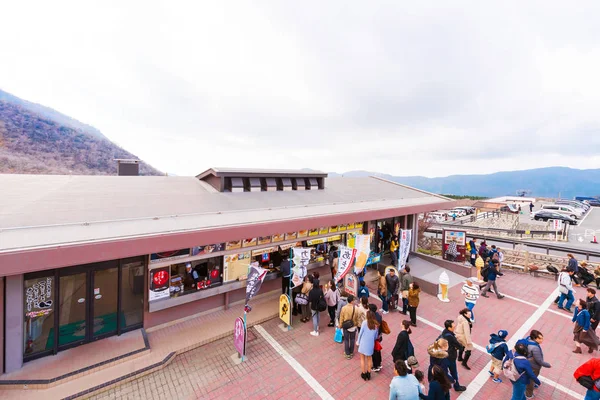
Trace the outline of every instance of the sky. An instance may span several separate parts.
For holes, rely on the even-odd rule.
[[[195,175],[211,167],[282,168],[310,168],[333,172],[365,170],[401,176],[421,175],[431,177],[459,174],[478,174],[552,166],[600,169],[600,23],[600,1],[580,1],[575,8],[558,1],[437,2],[361,1],[223,1],[215,2],[163,1],[5,1],[0,26],[0,88],[21,98],[48,106],[101,130],[106,137],[160,170],[179,175]]]

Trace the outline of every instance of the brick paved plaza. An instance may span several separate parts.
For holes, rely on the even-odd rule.
[[[321,320],[322,334],[318,337],[310,337],[311,323],[296,324],[293,330],[286,332],[280,329],[278,320],[272,320],[250,329],[247,362],[235,365],[230,356],[235,353],[232,339],[226,338],[178,356],[169,366],[152,374],[97,395],[95,399],[163,399],[167,398],[202,399],[275,399],[286,398],[384,399],[388,397],[388,387],[393,375],[391,352],[403,315],[394,311],[385,317],[392,329],[392,334],[385,337],[383,344],[383,371],[374,374],[371,381],[365,383],[360,377],[360,358],[344,359],[342,345],[333,341],[334,328],[326,328],[326,317]],[[588,354],[572,354],[572,325],[569,314],[558,312],[550,299],[556,287],[554,281],[544,278],[537,278],[508,271],[498,282],[500,291],[508,296],[500,301],[494,297],[480,299],[475,309],[476,319],[473,329],[474,342],[481,347],[473,352],[470,372],[459,366],[460,381],[470,389],[461,396],[452,390],[451,399],[510,399],[511,386],[507,379],[501,384],[493,383],[485,371],[477,384],[477,375],[488,367],[489,356],[480,350],[488,343],[489,334],[500,329],[508,330],[510,339],[520,328],[528,333],[533,328],[540,330],[545,336],[543,347],[545,358],[554,367],[542,370],[543,383],[536,393],[537,399],[575,399],[583,397],[583,389],[572,377],[574,369],[589,358]],[[428,363],[426,348],[439,334],[437,327],[446,319],[454,319],[464,304],[459,294],[460,288],[455,286],[450,292],[451,303],[442,303],[432,296],[423,293],[418,311],[420,320],[411,337],[422,370],[426,370]],[[319,394],[260,333],[263,329],[325,390]],[[577,295],[584,296],[584,289],[579,288]],[[545,302],[547,309],[539,308]]]

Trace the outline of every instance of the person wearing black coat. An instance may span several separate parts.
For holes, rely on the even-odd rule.
[[[318,278],[313,278],[313,289],[309,293],[308,298],[312,312],[313,330],[310,334],[314,336],[319,336],[319,331],[320,313],[318,310],[318,303],[321,298],[324,298],[324,294],[319,284]]]
[[[414,348],[411,341],[409,336],[411,332],[410,325],[410,321],[404,320],[402,323],[402,329],[397,338],[396,343],[392,351],[392,355],[394,363],[398,360],[406,361],[409,357],[414,355]]]
[[[587,291],[587,299],[586,299],[591,319],[590,320],[591,329],[595,331],[599,323],[600,319],[600,302],[596,296],[596,292],[593,288],[588,288]]]
[[[440,337],[446,339],[448,342],[449,347],[448,352],[449,371],[451,375],[454,380],[453,386],[456,391],[465,391],[466,387],[459,385],[457,365],[456,362],[459,350],[461,352],[465,349],[456,338],[454,333],[455,323],[453,320],[446,320],[444,324],[445,328],[442,333]]]

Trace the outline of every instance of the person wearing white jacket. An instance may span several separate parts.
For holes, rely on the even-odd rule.
[[[572,280],[571,278],[574,273],[573,269],[568,271],[565,269],[559,274],[558,281],[558,287],[561,294],[558,303],[558,308],[572,313],[571,307],[575,299],[574,294],[575,292],[572,285]],[[566,298],[567,302],[566,307],[562,307]]]

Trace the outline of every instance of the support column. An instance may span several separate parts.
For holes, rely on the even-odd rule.
[[[24,303],[23,290],[24,283],[22,274],[20,275],[6,277],[6,288],[5,292],[6,304],[5,319],[6,317],[5,344],[5,372],[8,373],[18,370],[23,366],[24,320],[24,314],[23,307]]]
[[[4,371],[4,282],[5,278],[0,276],[0,375],[2,375]]]
[[[418,240],[419,232],[418,215],[414,213],[413,218],[413,223],[412,230],[413,228],[411,246],[411,251],[416,252],[417,252],[418,248]]]

